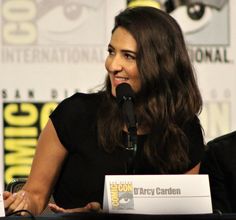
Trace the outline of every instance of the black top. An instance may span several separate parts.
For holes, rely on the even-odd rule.
[[[222,212],[236,212],[236,132],[233,132],[226,135],[217,138],[207,143],[208,149],[205,157],[201,164],[201,168],[200,172],[203,173],[209,174],[211,190],[213,208],[221,211]]]
[[[109,175],[126,174],[127,156],[127,151],[123,148],[116,148],[113,153],[108,153],[98,146],[97,135],[97,115],[98,109],[103,99],[104,93],[85,94],[77,93],[71,97],[66,99],[60,103],[50,117],[53,123],[59,138],[62,144],[69,152],[64,164],[60,175],[55,187],[54,196],[55,202],[60,206],[66,208],[80,207],[85,206],[88,202],[95,201],[102,203],[103,195],[104,179],[105,175]],[[189,156],[191,163],[188,169],[193,168],[201,159],[203,155],[203,140],[201,128],[198,118],[191,123],[187,125],[184,131],[189,139],[190,145],[189,152]],[[153,168],[144,155],[142,146],[146,138],[145,134],[138,137],[138,144],[136,170],[136,174],[159,174]],[[124,132],[124,141],[127,135]],[[183,170],[183,174],[188,170]]]

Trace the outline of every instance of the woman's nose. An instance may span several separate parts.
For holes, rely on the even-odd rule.
[[[119,56],[112,56],[114,57],[110,58],[109,67],[108,65],[109,71],[113,72],[117,72],[122,70],[122,61]]]

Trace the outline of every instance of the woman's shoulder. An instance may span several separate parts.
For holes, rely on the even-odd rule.
[[[83,104],[83,103],[87,104],[89,103],[93,104],[94,102],[97,103],[95,102],[100,102],[101,100],[104,96],[104,92],[90,93],[83,93],[77,92],[79,93],[76,93],[69,97],[63,100],[62,103],[71,103],[75,104],[78,103]]]
[[[76,93],[69,97],[63,100],[59,105],[63,106],[64,107],[70,108],[71,106],[74,110],[75,107],[83,108],[84,107],[90,107],[96,106],[101,102],[103,97],[104,97],[104,92],[99,92],[97,93]]]
[[[92,114],[94,114],[98,108],[104,96],[104,92],[99,92],[97,93],[76,93],[60,102],[54,111],[51,115],[51,119],[54,115],[62,115],[65,117],[73,117],[73,115],[79,116],[77,115],[83,114],[84,116]]]

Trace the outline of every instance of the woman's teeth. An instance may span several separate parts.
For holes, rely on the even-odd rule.
[[[129,79],[125,77],[124,77],[116,77],[116,80],[123,81],[125,81]]]

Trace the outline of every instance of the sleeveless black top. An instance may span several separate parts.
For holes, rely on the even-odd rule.
[[[102,101],[104,92],[91,94],[77,93],[61,102],[50,116],[57,133],[59,139],[68,152],[68,156],[64,163],[59,177],[54,188],[54,198],[56,203],[63,208],[69,208],[84,207],[88,202],[96,201],[102,204],[103,198],[104,179],[105,175],[109,175],[126,174],[127,168],[127,160],[128,154],[126,149],[122,148],[115,149],[112,153],[108,153],[98,146],[96,122],[97,124],[97,115],[98,109]],[[191,162],[188,170],[192,168],[199,163],[203,155],[204,149],[203,138],[201,128],[197,116],[195,121],[189,125],[185,132],[190,141],[189,158]],[[153,168],[146,158],[142,150],[142,146],[146,138],[145,134],[138,137],[138,144],[136,170],[136,174],[159,174]],[[124,141],[126,135],[124,132]],[[184,174],[187,170],[183,170]]]

